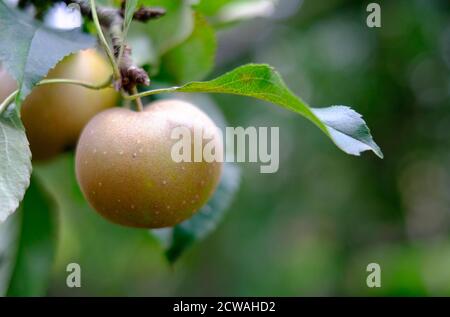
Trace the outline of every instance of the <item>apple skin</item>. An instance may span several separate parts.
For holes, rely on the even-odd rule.
[[[195,127],[201,129],[212,138],[217,150],[223,152],[223,142],[220,131],[209,117],[196,107],[186,102],[172,99],[154,102],[141,113],[121,108],[109,109],[95,116],[83,130],[76,151],[76,171],[77,179],[84,195],[93,208],[104,217],[114,223],[132,227],[151,228],[171,227],[191,217],[197,210],[203,206],[212,195],[220,179],[222,168],[222,162],[183,162],[177,163],[171,159],[171,147],[178,141],[171,138],[172,129],[181,126],[189,127],[192,134]]]
[[[65,150],[74,146],[83,128],[92,117],[103,110],[115,106],[119,97],[118,93],[111,88],[99,90],[93,90],[79,86],[67,84],[52,84],[36,87],[23,103],[21,111],[22,119],[30,145],[34,161],[41,161],[51,159]],[[108,79],[112,72],[110,65],[104,57],[94,49],[89,49],[67,57],[48,73],[46,79],[53,79],[58,78],[79,80],[92,83],[101,83]]]

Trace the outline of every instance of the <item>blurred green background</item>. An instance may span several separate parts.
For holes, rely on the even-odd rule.
[[[384,161],[369,152],[358,158],[346,155],[338,149],[311,124],[297,115],[269,104],[243,97],[218,95],[206,97],[220,108],[230,126],[280,126],[280,168],[277,174],[259,174],[259,164],[243,164],[242,184],[233,204],[215,232],[189,250],[172,266],[165,260],[161,246],[147,231],[124,228],[108,223],[87,207],[76,184],[72,170],[73,159],[68,155],[50,164],[36,168],[38,176],[57,198],[58,214],[58,243],[49,296],[93,295],[158,296],[181,295],[221,296],[382,295],[450,295],[450,94],[450,3],[446,1],[379,1],[382,9],[382,28],[367,28],[366,23],[368,1],[312,1],[283,0],[271,17],[261,18],[225,27],[220,31],[216,75],[248,62],[269,63],[277,68],[293,91],[315,107],[337,104],[349,105],[363,115],[385,156]],[[80,263],[82,270],[82,288],[69,289],[66,285],[66,265],[72,262]],[[371,289],[366,286],[366,265],[372,262],[380,263],[382,271],[382,288]]]

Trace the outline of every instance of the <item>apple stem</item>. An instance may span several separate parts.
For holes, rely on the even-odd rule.
[[[118,66],[115,60],[115,58],[103,33],[99,20],[96,7],[95,0],[90,0],[90,8],[91,12],[90,12],[96,28],[100,41],[107,55],[111,65],[113,69],[114,77],[115,80],[119,80],[121,76],[121,74]]]
[[[132,92],[132,88],[138,84],[148,86],[150,85],[150,79],[146,71],[142,68],[134,64],[131,55],[131,47],[125,43],[126,35],[128,28],[124,23],[124,16],[126,12],[126,0],[122,0],[120,8],[97,5],[95,0],[63,0],[67,3],[74,3],[78,5],[82,14],[94,22],[100,42],[104,49],[113,68],[114,78],[114,87],[117,91],[122,90],[128,93]],[[159,18],[164,15],[166,11],[160,8],[142,6],[133,13],[132,20],[145,23],[153,19]],[[104,32],[106,32],[110,39],[111,47],[106,38]]]
[[[7,97],[4,101],[0,103],[0,115],[6,110],[11,103],[12,103],[19,92],[19,90],[17,90],[15,91]]]
[[[49,85],[60,84],[64,84],[80,86],[88,89],[95,90],[101,90],[112,86],[112,81],[113,77],[111,75],[107,80],[99,84],[96,84],[83,81],[68,79],[45,79],[38,82],[35,86]],[[0,105],[0,115],[5,111],[9,104],[11,104],[19,93],[21,89],[18,89],[6,98]]]
[[[144,110],[144,107],[142,101],[140,97],[136,98],[135,101],[137,106],[137,110],[140,112]],[[132,90],[132,94],[138,94],[137,88],[135,87],[133,87]]]
[[[46,79],[42,80],[35,85],[37,86],[53,84],[65,84],[76,85],[93,90],[103,90],[101,89],[112,87],[112,84],[113,76],[110,76],[107,80],[98,84],[91,83],[77,80],[67,79]]]

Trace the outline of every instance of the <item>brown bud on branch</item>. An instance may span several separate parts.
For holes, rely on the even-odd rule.
[[[124,89],[127,93],[131,93],[134,87],[139,84],[147,86],[151,84],[147,73],[141,68],[135,65],[132,60],[131,53],[131,49],[128,45],[124,43],[123,34],[123,21],[126,1],[124,0],[120,8],[114,8],[99,6],[96,8],[99,21],[102,27],[108,31],[113,48],[114,55],[119,67],[121,78],[119,82],[114,83],[115,89]],[[161,8],[140,7],[133,15],[133,19],[140,22],[145,22],[165,15],[165,10]],[[66,3],[74,3],[79,5],[82,15],[92,19],[91,9],[89,0],[66,0]]]

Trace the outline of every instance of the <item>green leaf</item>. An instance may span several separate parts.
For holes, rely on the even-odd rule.
[[[23,125],[20,120],[15,106],[11,105],[0,117],[0,223],[16,210],[25,193],[29,183],[31,172],[31,154]]]
[[[201,240],[214,230],[223,217],[226,211],[231,204],[234,196],[239,187],[240,179],[240,171],[238,166],[231,163],[225,163],[221,180],[213,196],[204,207],[203,207],[191,218],[172,228],[167,228],[152,230],[152,232],[160,241],[166,250],[165,254],[169,262],[173,263],[181,256],[183,252],[195,242]]]
[[[131,23],[139,1],[137,0],[127,0],[125,4],[125,9],[123,25],[123,38],[125,39],[127,35],[129,27]]]
[[[0,224],[0,297],[5,297],[9,286],[13,270],[14,269],[15,259],[18,247],[18,239],[20,231],[19,225],[20,223],[20,218],[18,213],[17,213],[7,219],[8,220]]]
[[[158,56],[161,56],[184,41],[192,33],[194,26],[193,10],[191,8],[188,1],[180,0],[143,0],[142,4],[146,6],[161,7],[166,10],[166,15],[162,18],[145,24],[141,24],[140,28],[144,29],[151,39],[152,40],[152,44]]]
[[[91,36],[81,33],[79,29],[67,31],[61,31],[48,28],[38,21],[30,19],[29,17],[18,11],[7,7],[1,0],[0,3],[0,59],[7,70],[17,80],[20,92],[16,100],[21,101],[30,93],[34,85],[42,79],[54,65],[65,56],[77,51],[95,46],[95,39]]]
[[[373,140],[368,127],[360,115],[347,106],[334,106],[327,108],[311,108],[302,100],[289,90],[277,71],[268,65],[262,64],[249,64],[237,68],[213,80],[205,82],[192,82],[180,87],[162,89],[156,92],[192,92],[215,93],[225,93],[252,97],[273,103],[304,116],[312,122],[324,132],[340,149],[349,154],[354,155],[359,155],[362,151],[371,150],[382,159],[383,155],[378,145]]]
[[[341,149],[350,154],[357,155],[363,151],[372,150],[375,154],[381,158],[384,158],[381,150],[372,138],[370,131],[362,117],[363,116],[347,106],[333,106],[325,108],[314,108],[312,109],[314,113],[325,125],[332,139]]]
[[[152,77],[159,73],[161,57],[169,51],[183,42],[190,36],[194,29],[194,12],[188,2],[183,0],[141,0],[139,3],[145,6],[160,7],[166,10],[165,16],[159,19],[146,23],[132,22],[127,40],[133,49],[133,59],[137,65],[141,66],[147,64],[152,66],[149,73]]]
[[[54,220],[54,213],[55,207],[53,202],[40,186],[36,179],[32,178],[29,190],[27,192],[23,201],[19,212],[20,220],[16,223],[20,225],[20,238],[18,239],[19,245],[14,268],[8,291],[8,296],[42,296],[46,294],[50,274],[55,251],[56,239],[56,232]]]
[[[208,16],[212,16],[217,14],[224,6],[234,1],[235,0],[217,0],[213,1],[207,0],[200,0],[199,3],[193,6],[196,11]]]
[[[195,10],[210,17],[216,27],[216,25],[224,24],[261,17],[266,17],[272,15],[275,9],[278,0],[220,0],[216,1],[202,0],[198,4],[194,6]]]
[[[213,68],[215,63],[215,58],[217,46],[217,42],[214,29],[210,26],[204,17],[199,14],[196,14],[194,31],[186,41],[166,54],[163,59],[163,64],[166,69],[166,72],[175,78],[175,82],[179,83],[197,80],[201,80],[208,75]]]

